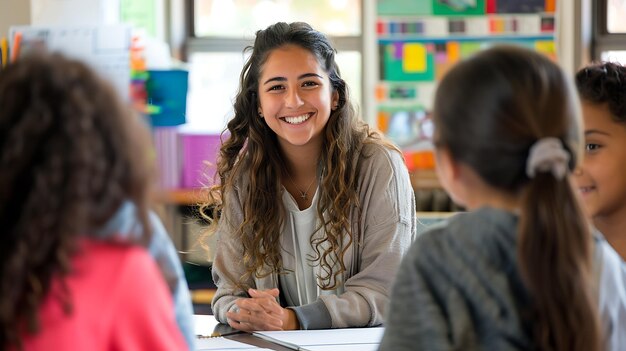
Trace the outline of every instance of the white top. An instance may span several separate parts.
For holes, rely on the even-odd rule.
[[[596,242],[600,249],[596,253],[596,265],[596,269],[600,268],[599,283],[599,310],[604,329],[607,345],[606,350],[623,350],[626,344],[626,266],[624,262],[621,258],[606,241],[603,239]]]
[[[315,252],[311,244],[311,238],[319,224],[317,217],[318,188],[314,195],[310,207],[300,210],[295,200],[289,192],[283,189],[282,200],[287,212],[281,237],[283,266],[286,274],[279,274],[279,286],[288,306],[301,306],[315,302],[320,294],[329,294],[338,295],[338,290],[321,291],[317,283],[317,276],[319,272],[319,263],[310,261],[315,257]],[[323,228],[314,235],[319,236],[323,234]]]

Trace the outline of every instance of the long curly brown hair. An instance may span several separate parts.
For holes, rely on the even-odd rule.
[[[145,244],[150,236],[147,218],[147,198],[151,168],[145,151],[148,134],[138,118],[117,96],[114,90],[85,65],[57,54],[41,54],[20,59],[0,72],[0,225],[0,350],[12,346],[21,348],[20,335],[39,331],[38,308],[49,291],[53,279],[60,278],[64,293],[60,299],[67,313],[71,311],[71,293],[63,283],[63,277],[71,271],[71,256],[77,252],[77,240],[80,235],[89,235],[111,218],[124,200],[131,200],[137,205],[140,222],[145,230],[141,242]]]
[[[247,189],[238,189],[244,193],[243,210],[244,219],[236,233],[243,246],[243,261],[248,273],[239,279],[243,287],[250,276],[260,277],[282,272],[280,245],[280,236],[285,214],[280,194],[285,166],[276,135],[257,114],[258,102],[258,82],[263,65],[271,51],[289,44],[299,46],[313,53],[329,76],[332,87],[339,95],[338,108],[332,112],[324,132],[324,139],[318,166],[321,176],[317,214],[325,235],[318,239],[310,238],[316,254],[310,260],[318,262],[321,268],[319,282],[321,289],[334,289],[339,283],[339,275],[346,271],[343,259],[344,254],[360,233],[352,233],[352,218],[360,218],[360,206],[357,192],[359,176],[357,167],[365,143],[374,143],[398,150],[394,146],[384,140],[379,133],[371,129],[357,117],[355,110],[350,102],[348,88],[341,77],[335,59],[336,52],[325,35],[313,29],[306,23],[298,22],[289,24],[280,22],[270,26],[266,29],[257,31],[254,45],[245,50],[251,53],[243,68],[240,78],[240,88],[234,104],[234,114],[222,136],[223,141],[217,163],[217,184],[210,189],[208,201],[200,211],[208,219],[215,219],[209,228],[209,233],[215,229],[222,209],[232,206],[222,194],[233,191],[243,177],[250,180]]]

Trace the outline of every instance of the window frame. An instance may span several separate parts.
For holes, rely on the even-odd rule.
[[[187,61],[194,53],[213,52],[221,52],[242,53],[245,48],[254,44],[254,38],[237,38],[218,36],[214,36],[198,37],[195,32],[195,0],[186,0],[186,12],[185,10],[187,36],[183,51],[184,60]],[[365,31],[366,26],[364,13],[366,0],[360,0],[361,6],[360,26],[361,34],[353,36],[328,36],[335,49],[339,52],[348,51],[356,51],[360,53],[361,57],[361,77],[366,67],[366,56],[364,51]],[[360,101],[365,102],[367,95],[364,88],[365,84],[362,78],[361,83],[361,94]]]
[[[625,51],[626,49],[626,33],[612,33],[608,32],[607,19],[608,0],[598,0],[593,2],[593,8],[592,12],[593,20],[592,34],[593,40],[591,53],[592,55],[592,59],[596,61],[601,60],[601,52],[614,50]]]

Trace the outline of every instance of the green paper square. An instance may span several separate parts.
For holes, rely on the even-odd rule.
[[[425,0],[377,0],[377,15],[432,15],[432,5],[431,1]]]
[[[435,15],[449,16],[462,15],[482,15],[486,14],[485,0],[476,0],[476,7],[470,7],[465,9],[461,9],[463,6],[464,1],[460,0],[450,0],[446,1],[438,0],[432,0],[432,8]],[[451,5],[446,4],[443,2],[448,2],[453,4],[458,3],[458,7]]]

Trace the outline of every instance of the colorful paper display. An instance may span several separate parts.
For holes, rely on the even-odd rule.
[[[393,37],[420,38],[428,37],[444,39],[449,36],[487,37],[497,35],[507,35],[534,36],[544,34],[552,34],[554,30],[554,15],[548,14],[516,14],[514,15],[505,15],[449,17],[436,17],[408,19],[396,19],[388,17],[379,18],[376,24],[377,34],[381,37]]]
[[[495,37],[487,39],[460,39],[456,41],[429,40],[419,41],[396,41],[392,42],[384,41],[380,43],[381,59],[381,80],[393,82],[398,81],[434,81],[442,76],[443,72],[449,69],[450,65],[470,56],[481,50],[497,44],[514,44],[537,50],[551,57],[556,58],[556,47],[553,40],[539,37],[535,38],[510,38],[502,39]]]
[[[378,106],[377,124],[380,129],[406,152],[419,152],[432,147],[429,137],[429,112],[432,106],[437,83],[456,63],[484,49],[497,44],[514,44],[537,50],[556,60],[554,0],[377,0],[378,16],[376,23],[376,31],[378,36],[380,81],[375,90],[375,96]]]
[[[434,79],[435,72],[434,71],[435,63],[433,50],[423,44],[418,44],[406,42],[393,42],[395,43],[381,45],[384,53],[383,60],[383,71],[382,80],[395,81],[430,81]]]

